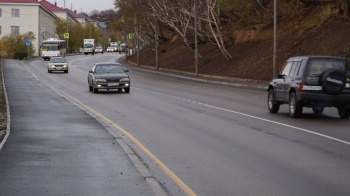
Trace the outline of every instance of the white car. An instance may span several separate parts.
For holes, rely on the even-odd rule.
[[[47,67],[48,71],[48,73],[51,73],[53,71],[63,71],[64,73],[68,73],[68,61],[66,61],[66,59],[62,57],[52,57],[49,62]]]
[[[109,52],[114,52],[114,47],[108,47],[106,51]]]
[[[103,48],[100,46],[99,46],[95,48],[95,53],[99,53],[103,54],[104,52],[103,53]]]

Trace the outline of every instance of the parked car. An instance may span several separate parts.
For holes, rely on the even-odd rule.
[[[103,53],[103,48],[100,46],[99,46],[95,48],[95,53],[99,53],[103,54],[104,52]]]
[[[114,47],[108,47],[106,51],[107,53],[110,52],[114,52]]]
[[[51,57],[51,58],[48,64],[47,68],[49,73],[51,73],[53,71],[63,71],[64,73],[68,73],[68,67],[69,69],[68,62],[64,57]]]
[[[298,57],[293,57],[288,59],[284,67],[280,73],[274,77],[268,88],[268,110],[272,113],[278,113],[281,104],[289,104],[289,116],[296,119],[302,115],[303,107],[308,107],[313,109],[313,112],[317,114],[322,113],[325,107],[336,107],[340,118],[349,118],[350,114],[350,69],[349,64],[346,59],[342,57],[322,56],[302,56]]]
[[[100,63],[95,63],[91,69],[88,74],[88,81],[89,91],[93,91],[94,93],[98,93],[99,90],[104,89],[108,90],[112,89],[116,89],[120,92],[121,92],[123,88],[126,94],[130,92],[130,79],[127,73],[125,73],[129,71],[125,69],[124,69],[122,65],[118,63],[104,62]]]

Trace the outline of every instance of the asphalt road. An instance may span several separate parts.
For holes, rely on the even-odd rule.
[[[4,60],[3,65],[4,77],[10,109],[10,133],[0,152],[0,195],[87,195],[154,195],[165,192],[158,186],[154,185],[155,180],[148,179],[135,167],[134,163],[119,143],[112,130],[106,125],[102,124],[83,110],[41,83],[32,76],[25,66],[16,60]]]
[[[324,114],[316,115],[306,108],[301,119],[292,119],[288,117],[287,106],[282,106],[278,114],[269,114],[266,105],[267,92],[263,89],[243,88],[200,82],[130,67],[131,87],[130,95],[111,91],[94,94],[88,90],[87,73],[94,62],[107,61],[114,61],[121,55],[111,54],[88,56],[73,56],[67,57],[70,63],[69,74],[59,73],[47,74],[46,62],[38,58],[25,62],[25,66],[33,76],[46,85],[47,91],[54,90],[95,117],[103,120],[116,129],[117,133],[136,153],[149,168],[154,178],[172,195],[184,195],[193,193],[200,195],[350,195],[350,121],[339,119],[335,109],[326,108]],[[54,110],[45,110],[48,116]],[[74,141],[74,136],[64,135]],[[101,139],[100,144],[107,143]]]

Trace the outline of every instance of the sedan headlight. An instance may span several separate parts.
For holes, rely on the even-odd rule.
[[[64,64],[63,67],[68,67],[68,65],[66,64]]]
[[[95,79],[96,82],[106,82],[106,80],[104,79]]]
[[[129,78],[122,78],[120,81],[126,82],[124,81],[129,81]]]

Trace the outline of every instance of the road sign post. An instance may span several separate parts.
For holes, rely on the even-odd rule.
[[[26,39],[27,51],[27,56],[29,60],[29,47],[31,43],[30,39]]]
[[[67,49],[69,49],[69,42],[68,41],[69,37],[69,33],[64,33],[64,39],[68,40],[67,41]]]

